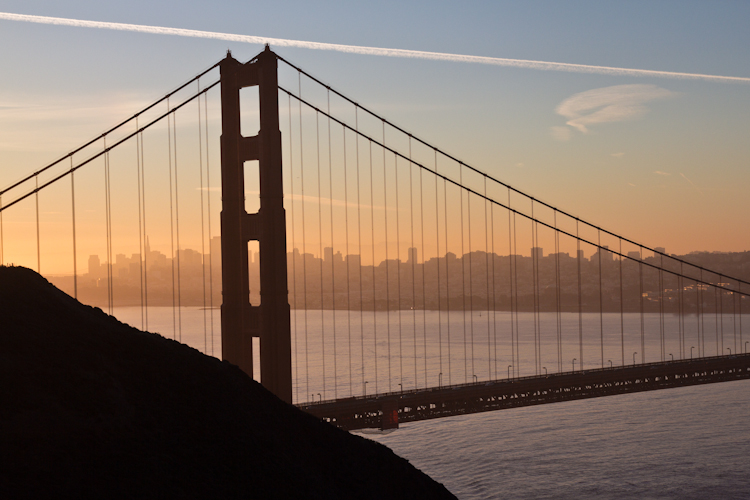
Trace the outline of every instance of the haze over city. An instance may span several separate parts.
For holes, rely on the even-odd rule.
[[[748,475],[750,241],[747,232],[750,144],[750,4],[724,1],[358,2],[174,2],[6,1],[0,14],[0,310],[0,381],[10,382],[0,448],[15,459],[0,480],[34,496],[95,496],[128,491],[128,497],[162,495],[357,498],[396,498],[417,491],[432,498],[744,498],[750,496]]]

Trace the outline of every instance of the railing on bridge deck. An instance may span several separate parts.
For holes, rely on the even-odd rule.
[[[296,406],[347,431],[368,428],[393,429],[404,423],[497,410],[639,392],[746,379],[750,379],[750,353],[706,358],[662,362],[534,376],[489,381],[480,383],[464,384],[420,390],[409,390],[326,401],[301,403]]]

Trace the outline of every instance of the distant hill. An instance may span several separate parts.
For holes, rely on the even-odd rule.
[[[159,335],[138,331],[91,307],[79,303],[27,268],[0,266],[0,498],[314,498],[337,499],[456,498],[443,487],[380,444],[339,430],[281,401],[234,366]]]

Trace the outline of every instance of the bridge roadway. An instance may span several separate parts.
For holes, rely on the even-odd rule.
[[[622,367],[596,369],[545,375],[386,393],[298,404],[300,409],[346,430],[370,428],[393,429],[402,423],[495,410],[678,387],[746,379],[750,378],[750,354],[720,356],[634,365]]]

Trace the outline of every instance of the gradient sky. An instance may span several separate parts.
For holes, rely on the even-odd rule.
[[[406,129],[480,169],[566,211],[648,245],[666,247],[669,253],[750,250],[746,219],[750,209],[750,84],[664,78],[568,73],[462,63],[390,58],[278,47],[278,53]],[[320,42],[750,78],[749,3],[740,2],[443,2],[262,2],[198,1],[124,2],[0,0],[0,12],[149,25]],[[222,41],[25,23],[0,20],[0,182],[3,186],[63,154],[222,58],[228,48],[243,62],[257,53],[263,46]]]

